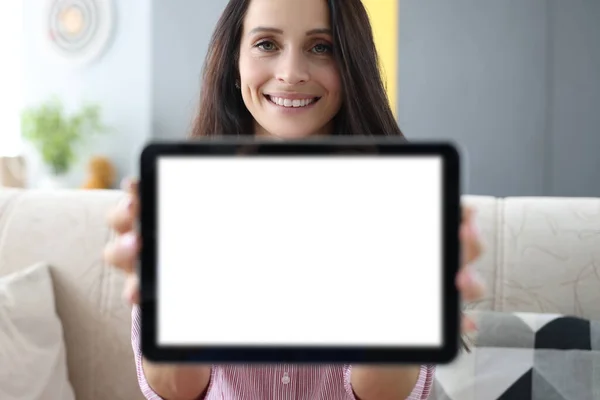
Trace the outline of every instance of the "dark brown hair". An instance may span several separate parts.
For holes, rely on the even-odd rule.
[[[367,12],[361,0],[327,0],[330,11],[330,21],[333,34],[333,51],[340,74],[343,91],[343,96],[341,109],[334,119],[333,135],[384,135],[403,136],[390,107],[381,74],[371,26]],[[239,91],[235,85],[238,75],[239,50],[245,14],[251,0],[230,0],[217,24],[211,39],[207,56],[204,64],[199,108],[191,134],[192,137],[219,135],[252,135],[254,128],[253,118],[245,106]]]
[[[330,22],[333,34],[333,43],[334,55],[340,73],[343,90],[343,97],[341,109],[334,119],[333,135],[399,136],[404,137],[397,123],[390,107],[382,77],[371,25],[367,12],[361,0],[327,0],[330,12]],[[239,50],[245,15],[251,0],[230,0],[220,18],[211,38],[203,70],[199,109],[190,136],[193,138],[207,136],[230,135],[253,135],[254,131],[253,117],[247,109],[236,85],[238,77]],[[460,341],[464,349],[470,350],[463,336]]]

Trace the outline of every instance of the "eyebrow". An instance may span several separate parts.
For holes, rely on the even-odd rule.
[[[307,32],[306,35],[308,36],[316,34],[326,34],[330,35],[332,34],[331,29],[325,28],[317,28],[319,29],[314,29]]]
[[[283,34],[283,30],[281,29],[269,27],[260,27],[260,26],[253,29],[248,33],[250,34],[254,34],[260,32],[267,32],[272,33]],[[326,28],[316,28],[318,29],[313,29],[306,32],[306,35],[309,36],[317,34],[327,34],[331,35],[332,33],[330,29]]]

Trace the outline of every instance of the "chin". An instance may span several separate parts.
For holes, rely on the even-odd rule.
[[[317,135],[318,128],[304,128],[296,126],[287,127],[277,126],[276,127],[264,126],[264,128],[269,134],[271,136],[282,139],[300,139],[312,137]]]

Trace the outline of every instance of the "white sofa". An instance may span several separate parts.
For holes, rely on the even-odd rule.
[[[123,276],[102,262],[102,248],[112,236],[106,225],[106,213],[124,195],[119,191],[35,191],[15,189],[0,189],[0,279],[37,263],[47,263],[50,267],[56,310],[63,329],[68,379],[78,400],[134,400],[143,398],[138,388],[130,340],[130,310],[121,297]],[[476,265],[488,284],[488,297],[468,307],[480,310],[518,311],[560,313],[600,319],[600,199],[574,198],[510,198],[504,199],[476,196],[464,196],[465,202],[475,206],[485,248],[484,254]],[[0,383],[8,366],[0,362]]]

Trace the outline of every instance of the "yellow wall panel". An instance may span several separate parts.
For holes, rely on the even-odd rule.
[[[378,50],[383,77],[391,107],[395,115],[397,115],[396,105],[397,103],[397,68],[398,46],[398,0],[363,0],[363,3],[368,11],[373,29],[377,50]]]

